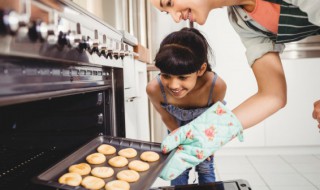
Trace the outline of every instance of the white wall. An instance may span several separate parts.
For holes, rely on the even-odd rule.
[[[286,107],[259,124],[245,131],[245,143],[240,143],[236,140],[227,145],[230,147],[252,147],[263,146],[267,147],[276,146],[292,146],[315,145],[320,145],[320,135],[318,131],[316,121],[312,119],[311,115],[314,101],[320,98],[320,79],[319,75],[320,69],[320,59],[283,60],[283,65],[287,80],[288,92],[288,101]],[[232,109],[238,105],[248,97],[256,92],[257,87],[253,73],[247,63],[245,55],[245,50],[238,36],[229,23],[226,8],[221,8],[211,12],[206,25],[196,27],[205,33],[216,55],[216,65],[215,69],[218,73],[226,82],[228,86],[226,97],[228,107]]]

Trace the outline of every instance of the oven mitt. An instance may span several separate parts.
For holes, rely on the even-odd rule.
[[[187,169],[197,165],[210,156],[225,144],[237,136],[240,141],[244,141],[242,136],[243,130],[241,123],[231,111],[224,106],[221,102],[217,102],[195,119],[186,125],[180,127],[169,134],[164,140],[161,145],[162,151],[163,153],[167,153],[171,151],[176,151],[165,167],[161,172],[160,177],[165,180],[172,180],[179,176],[183,172]]]

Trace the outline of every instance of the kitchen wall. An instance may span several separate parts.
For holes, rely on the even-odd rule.
[[[316,121],[312,119],[313,102],[320,98],[320,79],[319,75],[320,69],[320,58],[313,58],[311,59],[283,60],[283,65],[287,79],[288,93],[288,99],[287,106],[264,121],[245,131],[245,143],[239,143],[236,139],[227,145],[230,147],[263,147],[286,146],[307,146],[320,145],[320,136]],[[196,25],[196,27],[202,31],[208,39],[210,44],[214,51],[215,55],[216,65],[214,69],[226,82],[228,86],[226,97],[227,106],[232,109],[238,105],[248,97],[252,95],[257,91],[257,87],[254,76],[247,62],[245,55],[245,50],[238,36],[234,31],[228,21],[226,8],[220,8],[211,12],[208,18],[206,25],[202,26]],[[170,16],[162,13],[154,23],[158,23],[153,27],[158,28],[158,35],[154,37],[154,43],[152,47],[157,47],[163,36],[169,32],[180,28],[172,20]],[[164,30],[163,24],[170,29]],[[161,140],[162,136],[157,139]]]

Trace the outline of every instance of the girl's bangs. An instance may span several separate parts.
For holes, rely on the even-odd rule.
[[[186,50],[181,50],[183,49],[176,50],[171,48],[167,48],[162,51],[158,53],[155,59],[155,66],[160,69],[160,71],[167,74],[176,75],[184,75],[193,73],[199,70],[201,66],[201,64],[193,64],[197,61],[193,55],[193,54]]]

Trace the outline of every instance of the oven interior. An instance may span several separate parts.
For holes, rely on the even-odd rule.
[[[82,145],[100,134],[108,134],[106,126],[111,124],[105,122],[101,115],[104,115],[109,102],[108,90],[106,90],[50,99],[7,106],[0,107],[0,155],[1,159],[0,172],[0,189],[29,189],[30,183],[30,179],[35,175],[66,156]],[[104,101],[99,101],[102,95]]]

